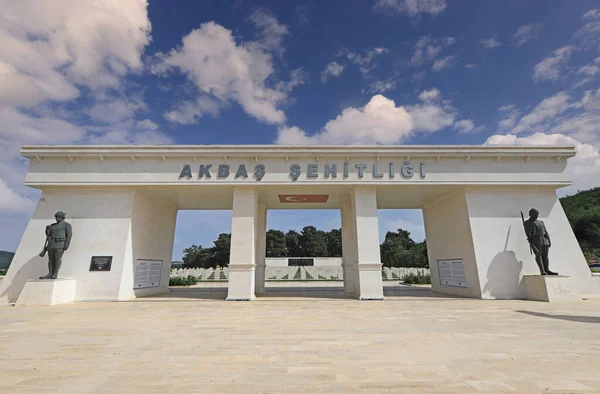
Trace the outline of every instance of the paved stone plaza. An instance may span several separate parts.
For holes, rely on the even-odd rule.
[[[115,303],[78,303],[46,308],[22,307],[0,307],[0,392],[95,393],[266,393],[359,392],[380,393],[416,392],[465,393],[486,390],[490,392],[600,392],[600,335],[600,300],[555,304],[527,301],[492,301],[438,297],[426,288],[386,288],[386,301],[361,301],[344,298],[340,289],[269,290],[254,302],[225,302],[226,288],[176,289],[167,296]]]

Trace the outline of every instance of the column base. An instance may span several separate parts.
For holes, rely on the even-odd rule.
[[[257,294],[261,294],[265,293],[265,266],[263,265],[256,265],[255,272],[255,293]]]
[[[344,289],[344,293],[355,295],[358,297],[359,289],[358,280],[358,268],[356,263],[352,264],[343,264]]]
[[[256,264],[229,264],[229,277],[227,301],[250,301],[255,299],[255,271]]]
[[[61,304],[74,302],[76,294],[76,280],[73,278],[57,278],[59,279],[37,280],[28,280],[19,296],[15,305],[18,306],[51,306]]]
[[[381,274],[382,264],[380,263],[361,263],[357,264],[359,280],[359,300],[384,300],[383,289],[383,283]]]
[[[580,301],[582,297],[570,284],[569,277],[560,275],[556,276],[552,275],[524,275],[523,278],[525,289],[526,299],[530,300],[547,302],[566,301]]]

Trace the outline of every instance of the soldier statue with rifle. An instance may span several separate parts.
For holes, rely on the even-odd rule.
[[[48,265],[49,273],[46,275],[39,278],[40,279],[57,279],[58,273],[62,263],[62,255],[69,247],[72,235],[71,225],[64,221],[65,213],[60,211],[55,214],[56,223],[46,226],[46,242],[42,251],[39,255],[42,257],[48,252]]]
[[[557,273],[550,271],[549,266],[548,252],[551,245],[550,237],[542,220],[538,220],[539,212],[537,209],[533,208],[529,212],[529,218],[526,222],[521,211],[521,215],[525,231],[530,247],[530,254],[532,250],[535,255],[536,262],[540,270],[540,275],[559,275]]]

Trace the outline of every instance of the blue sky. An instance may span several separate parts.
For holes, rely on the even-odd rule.
[[[177,1],[101,0],[94,2],[59,0],[48,2],[0,0],[0,228],[0,249],[15,250],[40,193],[23,185],[28,163],[17,154],[22,144],[327,144],[569,144],[577,146],[578,154],[568,162],[574,185],[559,192],[565,194],[600,184],[600,130],[600,7],[597,1],[521,1],[370,0],[352,1]],[[175,250],[191,242],[209,244],[230,212],[193,213],[180,214]],[[270,213],[269,223],[284,230],[305,222],[323,228],[340,222],[336,212],[324,215],[308,211],[292,213]],[[402,225],[423,236],[420,212],[388,212],[380,214],[382,233]],[[198,223],[211,230],[198,234]]]

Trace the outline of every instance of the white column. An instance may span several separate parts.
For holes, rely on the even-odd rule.
[[[357,265],[358,261],[355,224],[354,215],[350,199],[346,199],[341,206],[342,241],[342,255],[343,253],[342,263],[344,282],[344,290],[346,293],[358,295],[358,269]]]
[[[380,256],[380,251],[377,208],[376,191],[375,187],[355,187],[351,197],[352,209],[354,212],[354,217],[356,232],[356,241],[358,261],[358,271],[359,299],[364,300],[381,300],[384,298],[383,293],[383,284],[381,274],[382,266]]]
[[[233,190],[233,202],[230,257],[229,270],[229,279],[227,300],[255,300],[256,235],[256,230],[258,222],[258,197],[254,188],[246,187],[240,187]]]
[[[265,276],[266,254],[266,221],[267,209],[265,204],[258,204],[258,217],[256,231],[256,242],[257,244],[255,261],[256,259],[256,293],[265,293]]]

